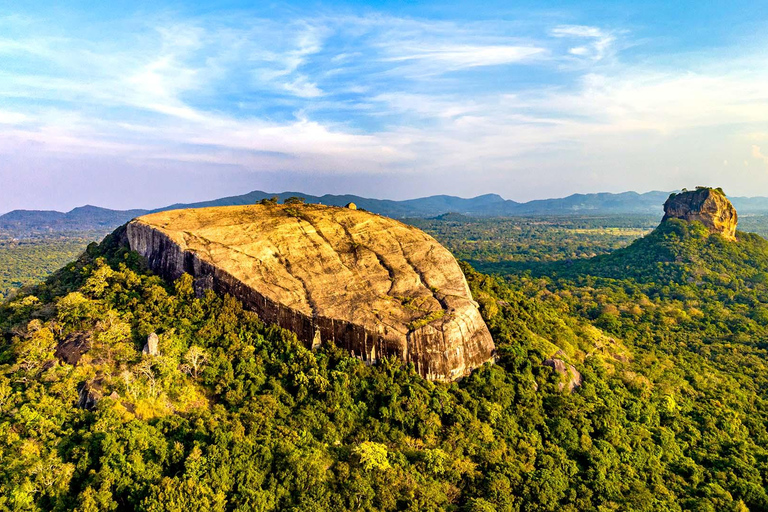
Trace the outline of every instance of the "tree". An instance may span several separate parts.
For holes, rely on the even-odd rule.
[[[388,460],[388,451],[386,445],[376,442],[366,441],[359,445],[353,449],[353,454],[357,456],[362,467],[367,471],[378,470],[378,471],[390,468],[390,464]]]
[[[188,364],[182,369],[192,374],[194,378],[197,378],[199,373],[207,362],[208,360],[208,356],[205,350],[201,347],[197,345],[192,345],[184,356],[184,361]]]
[[[72,326],[76,328],[80,328],[86,320],[91,319],[96,311],[95,304],[79,292],[72,292],[59,300],[57,305],[58,317],[61,322]]]
[[[36,368],[44,362],[53,359],[54,355],[54,350],[56,345],[53,333],[48,327],[44,327],[40,320],[34,319],[29,322],[25,334],[15,347],[19,363],[23,368],[28,370]]]
[[[154,367],[154,363],[153,359],[149,358],[144,358],[141,362],[137,367],[137,372],[144,377],[145,377],[149,385],[149,392],[151,397],[157,396],[156,395],[157,378],[153,368]]]

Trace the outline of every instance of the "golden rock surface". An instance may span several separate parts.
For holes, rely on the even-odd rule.
[[[309,348],[330,340],[371,363],[391,354],[413,363],[422,376],[435,380],[455,380],[493,358],[494,344],[455,258],[432,237],[418,229],[381,216],[354,209],[315,205],[248,205],[167,211],[143,216],[129,223],[126,230],[129,246],[146,258],[152,270],[171,280],[186,272],[194,277],[197,290],[208,288],[235,296],[263,319],[294,331]]]
[[[664,204],[665,215],[662,222],[672,218],[677,218],[689,221],[698,221],[702,223],[713,233],[718,233],[730,240],[736,240],[736,231],[738,220],[737,212],[731,203],[719,189],[700,188],[695,190],[672,195]]]

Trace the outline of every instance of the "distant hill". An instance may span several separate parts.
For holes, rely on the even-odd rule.
[[[577,213],[581,214],[598,213],[661,213],[663,203],[669,196],[669,192],[654,191],[642,194],[635,192],[627,192],[616,194],[610,193],[576,194],[563,198],[536,200],[521,204],[510,212],[516,214],[556,214]]]
[[[0,216],[0,234],[15,237],[21,237],[71,232],[86,232],[91,231],[106,232],[136,217],[146,213],[146,210],[113,210],[88,205],[76,208],[66,213],[54,211],[24,210],[15,210],[4,215]]]
[[[764,213],[768,212],[768,198],[764,197],[732,197],[731,202],[738,211],[742,214]]]
[[[276,196],[282,201],[293,196],[304,197],[308,203],[318,203],[340,207],[352,201],[360,208],[393,218],[426,218],[452,213],[468,216],[500,216],[550,215],[657,214],[661,216],[663,203],[669,196],[670,192],[654,191],[645,193],[627,192],[616,194],[610,193],[576,194],[563,198],[535,200],[524,203],[507,200],[496,194],[488,194],[472,198],[439,195],[401,201],[367,198],[354,195],[329,195],[317,196],[294,192],[271,193],[260,191],[252,191],[247,194],[194,203],[179,203],[152,210],[114,210],[91,206],[83,206],[66,213],[54,211],[26,210],[16,210],[0,216],[0,235],[22,237],[65,232],[99,231],[105,233],[134,218],[148,213],[175,209],[250,204]],[[732,198],[732,203],[743,214],[768,213],[768,197]]]
[[[210,201],[184,204],[175,204],[155,211],[161,211],[170,209],[251,204],[267,198],[277,197],[282,201],[293,196],[305,198],[307,203],[317,203],[334,206],[343,206],[351,202],[365,210],[395,218],[412,217],[428,217],[450,212],[479,215],[484,211],[502,211],[509,205],[519,205],[496,194],[489,194],[467,199],[445,195],[440,195],[401,201],[366,198],[355,195],[330,195],[316,196],[295,192],[270,193],[259,191],[254,191],[244,195],[227,197]]]
[[[575,194],[562,198],[535,200],[523,203],[505,199],[497,194],[488,194],[470,198],[441,195],[399,201],[367,198],[355,195],[330,195],[316,196],[295,192],[270,193],[259,191],[254,191],[244,195],[227,197],[210,201],[171,205],[154,211],[161,211],[170,209],[249,204],[276,196],[282,201],[293,196],[304,197],[308,203],[318,203],[335,206],[343,206],[352,201],[360,208],[376,213],[396,218],[415,217],[434,217],[447,213],[457,213],[470,216],[504,216],[582,214],[663,214],[663,204],[672,192],[654,191],[640,194],[636,192]],[[730,200],[740,213],[768,213],[768,197],[735,197]]]

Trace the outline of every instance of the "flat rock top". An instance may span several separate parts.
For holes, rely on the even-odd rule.
[[[420,230],[391,219],[358,210],[318,205],[249,205],[167,211],[143,216],[132,222],[147,225],[164,233],[184,250],[191,251],[267,297],[310,316],[321,316],[348,321],[363,325],[376,325],[403,334],[428,323],[439,324],[448,321],[454,311],[474,307],[468,285],[454,257],[433,238]]]
[[[735,240],[735,236],[738,219],[736,210],[720,189],[699,188],[694,190],[671,195],[664,205],[665,214],[663,221],[673,218],[677,218],[689,221],[700,221],[713,233],[719,233],[728,239]]]

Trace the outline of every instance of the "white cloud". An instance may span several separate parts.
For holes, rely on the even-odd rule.
[[[283,86],[285,90],[297,96],[304,98],[315,98],[323,95],[323,92],[319,89],[315,83],[308,82],[307,78],[303,76],[300,76],[291,82],[287,82]]]
[[[756,145],[752,145],[751,150],[751,151],[753,158],[760,160],[767,166],[768,166],[768,155],[764,155],[762,152],[760,147]]]
[[[412,53],[389,58],[390,61],[409,61],[413,60],[426,61],[427,66],[431,63],[438,63],[448,69],[452,70],[482,66],[488,66],[508,64],[527,61],[546,52],[543,48],[534,47],[493,45],[482,46],[474,45],[446,45],[441,47],[424,48]]]
[[[586,38],[598,38],[606,37],[602,29],[595,27],[579,25],[563,25],[553,28],[551,34],[557,37],[564,37],[568,36]]]
[[[582,47],[574,47],[569,49],[568,52],[573,55],[582,56],[588,55],[590,51],[587,47],[586,47],[580,46]]]
[[[16,112],[4,111],[0,110],[0,124],[18,124],[23,122],[28,119],[28,116],[24,114]]]
[[[740,162],[768,118],[768,68],[754,61],[663,69],[622,63],[615,54],[622,31],[581,25],[562,25],[543,31],[547,37],[528,37],[517,25],[462,25],[370,16],[366,18],[325,18],[280,24],[268,20],[228,19],[205,23],[192,19],[127,36],[132,43],[102,46],[91,40],[30,38],[15,44],[0,39],[0,52],[19,57],[32,54],[51,65],[37,73],[8,67],[0,73],[0,96],[14,111],[0,111],[0,123],[13,126],[0,132],[0,150],[7,153],[30,142],[49,154],[95,154],[124,162],[179,161],[193,169],[197,163],[313,173],[383,173],[405,177],[412,172],[441,174],[440,186],[469,190],[463,176],[474,177],[474,188],[498,180],[496,186],[529,197],[537,190],[628,188],[670,188],[709,165],[722,172],[722,161]],[[562,81],[527,83],[524,66],[530,65],[556,76],[568,62],[573,64]],[[752,157],[768,162],[756,144]]]
[[[612,47],[616,40],[615,35],[602,29],[597,27],[578,25],[562,25],[551,30],[551,35],[557,38],[578,39],[586,39],[591,40],[590,44],[569,48],[569,54],[582,57],[588,57],[595,61],[601,60],[608,56],[612,51]]]

